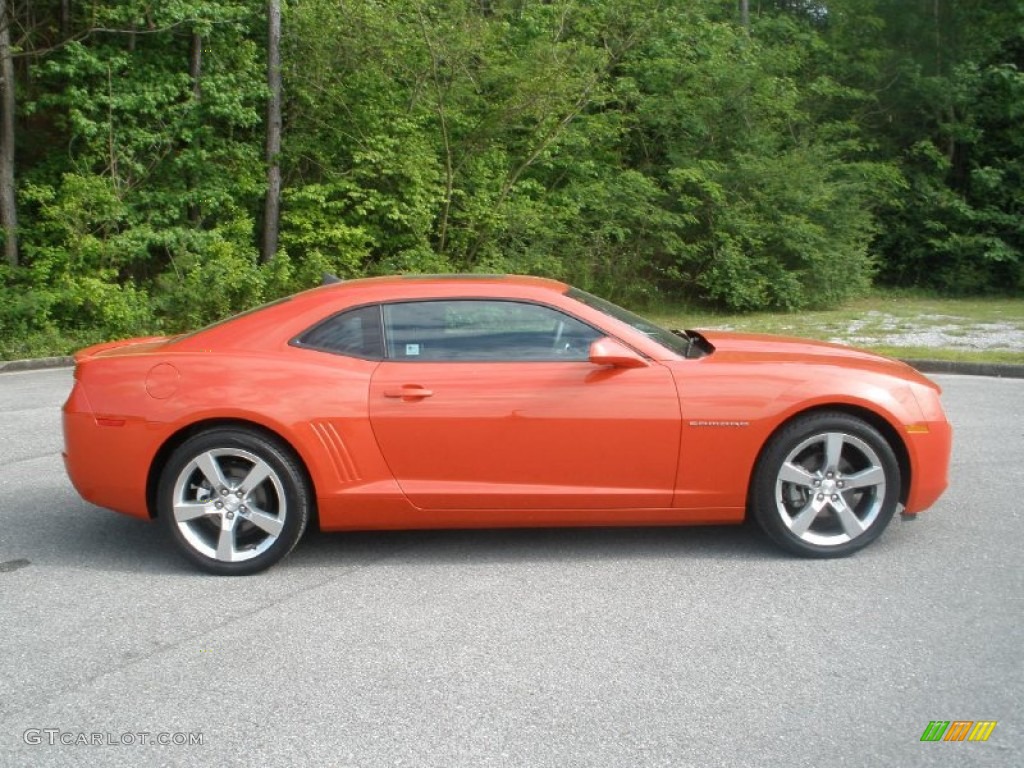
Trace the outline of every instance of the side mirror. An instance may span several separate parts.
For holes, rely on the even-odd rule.
[[[593,342],[590,347],[589,354],[589,361],[595,365],[610,366],[618,368],[633,368],[646,367],[648,364],[646,360],[636,352],[617,341],[608,337],[603,337]]]

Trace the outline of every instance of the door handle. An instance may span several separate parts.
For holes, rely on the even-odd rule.
[[[433,395],[432,390],[427,389],[419,385],[404,385],[400,388],[396,389],[385,389],[383,393],[385,397],[392,398],[399,398],[408,400],[425,398]]]

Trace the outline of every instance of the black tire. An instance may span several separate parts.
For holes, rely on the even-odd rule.
[[[242,428],[215,428],[191,437],[175,450],[162,471],[158,488],[157,504],[158,518],[183,556],[203,570],[220,575],[248,575],[264,570],[289,555],[303,534],[309,519],[312,502],[307,480],[292,452],[276,439],[259,432]]]
[[[805,557],[828,558],[846,556],[868,545],[882,534],[898,507],[901,481],[899,465],[891,446],[875,428],[860,418],[842,412],[824,411],[800,416],[784,426],[769,440],[756,467],[750,500],[752,515],[769,538],[788,551]]]

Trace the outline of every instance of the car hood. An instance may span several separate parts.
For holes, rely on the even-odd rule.
[[[710,359],[719,362],[774,363],[792,363],[826,365],[870,370],[925,384],[937,390],[937,385],[906,363],[870,352],[838,344],[802,338],[708,330],[700,333],[715,349]]]

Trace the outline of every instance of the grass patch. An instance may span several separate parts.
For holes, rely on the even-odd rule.
[[[100,332],[73,331],[61,332],[49,330],[16,335],[0,339],[0,361],[60,356],[70,355],[81,348],[107,340]]]
[[[893,358],[920,360],[935,360],[976,363],[997,363],[1024,364],[1024,352],[1008,350],[988,350],[976,351],[951,348],[919,347],[900,347],[881,345],[870,345],[862,348]]]
[[[651,319],[666,327],[720,329],[803,337],[849,344],[893,357],[971,362],[1024,363],[1024,299],[991,298],[950,299],[885,292],[877,292],[867,297],[851,301],[836,309],[788,314],[763,313],[740,315],[710,311],[705,308],[661,306],[646,312]]]

